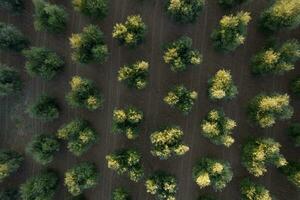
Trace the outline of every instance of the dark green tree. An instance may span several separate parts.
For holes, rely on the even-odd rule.
[[[300,147],[300,123],[293,123],[289,126],[288,130],[288,134],[292,139],[295,144],[296,147]]]
[[[251,0],[218,0],[219,5],[223,8],[226,9],[228,9],[240,4],[250,1]]]
[[[210,195],[202,195],[196,200],[216,200],[216,198]]]
[[[17,171],[20,167],[23,162],[23,156],[16,152],[11,150],[0,150],[0,182],[2,182],[4,178],[8,177],[11,174]]]
[[[300,96],[300,77],[296,77],[298,78],[293,79],[290,84],[290,88],[292,93],[298,96]]]
[[[7,9],[10,11],[17,13],[23,12],[22,11],[24,8],[24,4],[23,0],[0,0],[0,7]]]
[[[286,178],[298,188],[300,188],[300,163],[298,162],[293,161],[289,161],[288,164],[280,168],[280,171],[286,176],[288,177]]]
[[[131,200],[131,198],[129,194],[125,189],[121,188],[117,188],[112,192],[112,196],[111,200]]]
[[[4,190],[0,191],[0,199],[3,200],[18,200],[20,199],[20,195],[18,190],[16,189],[6,189],[8,190]]]
[[[22,82],[20,76],[17,71],[12,68],[2,64],[0,64],[0,96],[6,96],[12,94],[14,94],[20,91],[22,87]]]
[[[109,2],[108,0],[72,0],[73,5],[75,10],[78,11],[87,16],[98,19],[102,19],[106,16],[108,12]]]

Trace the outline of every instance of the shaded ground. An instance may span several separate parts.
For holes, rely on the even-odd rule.
[[[59,75],[55,80],[48,82],[29,78],[24,71],[24,59],[21,55],[9,53],[0,53],[1,62],[14,66],[21,71],[26,85],[23,94],[19,96],[0,99],[0,147],[15,149],[23,153],[26,144],[34,134],[46,132],[54,132],[63,124],[78,116],[88,119],[93,125],[101,136],[100,141],[87,153],[79,158],[74,157],[63,148],[49,167],[60,172],[61,178],[66,170],[81,161],[92,161],[96,163],[101,173],[100,184],[95,188],[85,192],[89,200],[108,200],[113,188],[121,185],[130,190],[134,200],[146,200],[154,198],[146,194],[143,182],[136,184],[128,181],[127,177],[121,177],[106,167],[105,155],[117,149],[125,147],[136,147],[143,154],[143,161],[147,174],[152,171],[160,169],[166,170],[176,175],[179,183],[178,200],[192,200],[207,190],[200,191],[192,180],[191,175],[192,167],[201,156],[212,156],[230,161],[234,171],[234,179],[223,192],[214,193],[222,200],[239,200],[239,181],[248,174],[240,163],[241,144],[250,136],[272,136],[282,143],[284,155],[289,159],[299,160],[299,149],[294,148],[286,134],[287,122],[277,123],[275,127],[264,130],[259,129],[250,125],[246,118],[245,109],[248,100],[261,91],[269,91],[288,92],[288,81],[300,74],[300,68],[283,76],[258,78],[253,77],[250,73],[249,66],[250,57],[261,48],[266,39],[257,29],[257,18],[262,9],[267,6],[267,1],[254,0],[250,5],[244,5],[244,9],[252,12],[253,20],[250,25],[246,43],[235,52],[225,55],[218,54],[213,50],[210,35],[211,31],[218,23],[221,16],[225,14],[214,1],[209,1],[195,25],[179,25],[171,21],[166,15],[160,0],[149,0],[145,1],[131,0],[111,0],[109,16],[104,21],[92,21],[80,14],[73,11],[70,1],[51,0],[57,3],[64,4],[69,14],[69,20],[67,32],[59,36],[53,36],[47,33],[35,32],[32,23],[32,5],[30,0],[26,0],[26,9],[24,14],[20,16],[14,16],[5,11],[0,10],[0,21],[12,23],[19,27],[31,41],[32,45],[49,47],[55,50],[65,57],[67,65],[64,72]],[[68,37],[73,33],[81,31],[82,27],[91,23],[97,23],[105,33],[110,52],[110,59],[103,65],[96,64],[87,66],[81,66],[71,61]],[[172,73],[162,60],[161,45],[183,35],[192,36],[194,46],[200,49],[204,57],[204,63],[200,66],[179,74]],[[185,133],[185,141],[192,149],[184,157],[161,161],[150,155],[149,134],[166,124],[179,124]],[[202,137],[199,132],[199,124],[207,112],[214,107],[223,107],[227,115],[237,121],[239,126],[235,131],[236,143],[229,149],[211,144],[208,140]],[[104,109],[94,112],[79,109],[72,109],[66,105],[64,97],[69,89],[68,82],[72,76],[76,74],[93,79],[104,94],[105,100]],[[123,21],[127,15],[140,13],[148,26],[149,30],[145,44],[132,51],[118,46],[117,42],[111,38],[112,27],[116,22]],[[111,135],[111,115],[114,108],[130,104],[137,106],[145,112],[146,120],[143,125],[140,137],[134,141],[127,141],[124,136]],[[229,102],[213,103],[207,97],[207,80],[219,69],[224,67],[231,70],[235,81],[239,88],[239,97]],[[145,59],[151,63],[150,80],[148,87],[143,91],[130,90],[116,81],[117,71],[121,65],[132,62],[139,59]],[[58,99],[62,110],[60,118],[53,123],[44,124],[28,118],[24,112],[25,106],[43,92],[47,92]],[[163,103],[162,99],[172,84],[183,83],[189,88],[193,88],[199,92],[199,98],[192,112],[186,117],[173,110]],[[295,200],[300,199],[300,192],[273,168],[269,168],[268,173],[263,177],[259,179],[279,200]],[[16,186],[30,176],[39,172],[42,168],[27,156],[25,164],[23,168],[0,185],[5,188]],[[300,33],[298,29],[291,32],[284,32],[278,36],[278,40],[283,41],[288,38],[296,37],[300,38]],[[294,120],[300,121],[299,99],[292,99],[295,110]],[[55,199],[66,199],[68,195],[61,180],[60,189]]]

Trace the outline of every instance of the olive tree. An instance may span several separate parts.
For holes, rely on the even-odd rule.
[[[125,189],[121,188],[117,188],[112,192],[112,196],[111,200],[131,200],[131,198],[129,194]]]
[[[123,149],[107,155],[106,157],[107,163],[108,168],[113,170],[115,171],[120,175],[127,175],[129,179],[135,182],[137,182],[141,180],[144,174],[144,171],[142,167],[141,161],[141,157],[140,153],[133,149]]]
[[[39,135],[35,135],[31,141],[27,146],[26,148],[26,152],[32,156],[35,161],[43,165],[50,164],[53,160],[55,152],[56,154],[59,150],[59,146],[60,146],[59,142],[54,135],[45,134],[41,134]]]
[[[289,161],[288,164],[280,168],[280,170],[286,177],[287,175],[287,179],[298,188],[300,188],[300,163],[298,162],[293,161]]]
[[[92,62],[96,62],[103,63],[107,60],[108,54],[108,48],[104,41],[104,35],[103,33],[97,26],[93,25],[89,25],[84,28],[82,33],[73,34],[70,38],[70,42],[71,48],[73,51],[71,55],[73,60],[80,63],[84,64],[88,64]]]
[[[58,129],[57,133],[57,137],[62,140],[64,140],[67,142],[67,146],[68,150],[76,156],[80,156],[84,153],[88,151],[97,141],[98,137],[97,133],[95,131],[87,121],[80,119],[76,119],[66,124],[62,125],[62,127]]]
[[[228,183],[232,180],[233,174],[229,162],[217,159],[204,157],[200,160],[193,169],[193,178],[196,183],[200,188],[204,188],[210,186],[212,186],[214,190],[219,191],[220,191],[225,188]]]
[[[243,200],[272,200],[272,197],[269,191],[263,185],[259,184],[256,183],[247,178],[241,181],[240,188],[242,199]]]
[[[298,78],[293,79],[290,84],[290,88],[291,92],[295,95],[300,96],[300,77],[296,77]]]
[[[3,8],[7,9],[12,12],[17,13],[18,13],[22,12],[24,8],[24,4],[23,0],[0,0],[0,7]]]
[[[248,111],[250,119],[257,124],[262,128],[272,127],[275,124],[276,120],[284,120],[289,119],[292,117],[293,113],[293,109],[289,104],[290,100],[288,95],[286,94],[273,93],[273,94],[266,95],[268,94],[260,94],[254,97],[250,102],[248,106]]]
[[[288,130],[288,134],[292,139],[296,147],[300,147],[300,123],[293,123],[289,126]]]
[[[22,83],[21,78],[18,72],[12,68],[8,66],[1,64],[0,65],[0,97],[2,96],[6,96],[20,92],[20,91],[22,88]]]
[[[29,49],[27,49],[23,51],[23,53],[26,58],[26,60],[25,67],[29,75],[33,77],[38,76],[42,78],[42,79],[49,80],[53,79],[58,72],[62,70],[64,63],[63,59],[53,51],[47,48],[41,47],[32,47]]]
[[[251,17],[249,12],[240,11],[235,15],[232,14],[223,16],[219,23],[219,28],[214,30],[212,33],[211,38],[212,38],[214,47],[218,50],[225,52],[233,51],[238,47],[243,44],[244,44],[246,38],[247,32],[247,27],[250,21],[251,21]]]
[[[75,166],[66,171],[64,179],[64,183],[69,193],[74,196],[77,196],[83,193],[84,190],[89,189],[95,187],[98,183],[99,177],[99,173],[96,168],[95,164],[93,164],[88,162],[85,162],[78,164]]]
[[[267,165],[270,164],[274,165],[278,168],[286,165],[287,163],[286,159],[284,157],[280,152],[281,145],[273,139],[271,138],[258,138],[254,139],[251,139],[245,143],[242,149],[242,163],[244,167],[248,170],[248,172],[257,177],[264,175],[267,171]]]
[[[129,108],[121,109],[115,109],[113,112],[113,122],[112,129],[113,133],[120,134],[124,134],[129,139],[134,139],[138,136],[139,132],[139,128],[138,127],[141,123],[143,119],[143,112],[134,107],[127,107]]]
[[[182,142],[182,138],[184,134],[180,127],[176,126],[171,126],[165,128],[158,131],[153,132],[150,136],[150,140],[152,145],[151,153],[152,155],[164,160],[169,158],[173,156],[174,155],[179,156],[183,155],[189,151],[189,147]]]
[[[147,32],[147,28],[146,24],[142,21],[142,19],[140,15],[132,15],[127,17],[127,20],[123,23],[118,23],[114,26],[112,36],[119,41],[120,44],[133,48],[142,43],[145,38],[146,32]]]
[[[160,171],[156,171],[158,172],[153,173],[150,177],[146,179],[145,184],[147,192],[148,193],[155,196],[155,199],[160,200],[170,200],[175,199],[175,196],[178,188],[177,185],[177,181],[175,177],[174,176],[167,173]]]
[[[165,63],[170,65],[172,71],[177,72],[183,71],[187,70],[188,66],[192,66],[201,64],[203,59],[202,56],[198,50],[192,48],[192,39],[186,36],[182,36],[176,40],[167,44],[164,48],[164,54],[163,58]]]
[[[0,150],[0,182],[2,182],[4,178],[8,177],[11,174],[17,171],[20,167],[23,162],[23,156],[16,152],[17,151],[9,150]]]
[[[219,5],[223,8],[226,9],[228,9],[240,4],[250,1],[251,0],[218,0]]]
[[[108,11],[109,1],[107,0],[72,0],[72,4],[73,4],[75,10],[80,12],[83,14],[92,18],[98,19],[102,19],[107,15]]]

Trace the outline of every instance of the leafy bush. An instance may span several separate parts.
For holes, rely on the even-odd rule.
[[[75,10],[80,12],[85,15],[93,18],[102,19],[107,15],[108,11],[108,7],[109,1],[107,0],[72,0],[73,5]]]
[[[6,190],[0,191],[0,199],[3,200],[18,200],[20,199],[18,190],[16,189],[10,189]]]
[[[138,136],[139,132],[138,126],[139,126],[143,119],[143,112],[134,107],[127,107],[129,108],[121,109],[115,109],[113,112],[113,126],[112,130],[114,133],[121,134],[125,134],[128,139],[134,139]]]
[[[77,76],[73,76],[70,82],[71,90],[67,95],[66,98],[69,105],[76,108],[77,107],[86,108],[92,111],[97,109],[101,107],[103,103],[103,99],[98,90],[95,86],[93,81]]]
[[[12,68],[2,64],[0,64],[0,96],[6,96],[12,94],[14,94],[20,91],[22,87],[22,82],[20,76],[17,71]]]
[[[188,65],[197,65],[202,63],[202,56],[198,50],[192,48],[192,39],[188,37],[184,36],[166,45],[164,55],[163,57],[166,64],[170,64],[171,68],[172,71],[177,72],[184,71],[187,69]]]
[[[17,13],[21,12],[24,8],[24,4],[23,0],[0,0],[0,7],[7,9],[10,11]]]
[[[155,195],[156,199],[159,200],[170,200],[174,199],[175,200],[175,196],[177,191],[177,181],[175,177],[166,173],[162,172],[156,172],[148,178],[145,183],[146,188],[148,193]]]
[[[297,78],[293,80],[292,81],[290,85],[290,86],[292,93],[298,96],[300,96],[300,77]]]
[[[147,31],[147,27],[143,21],[140,15],[130,15],[132,16],[128,16],[126,21],[124,22],[126,23],[118,23],[114,26],[112,36],[119,41],[120,44],[123,44],[129,47],[135,47],[143,41],[145,37],[145,35]]]
[[[209,186],[213,186],[214,190],[219,191],[225,188],[228,183],[232,180],[233,174],[229,162],[221,160],[219,160],[211,158],[202,158],[198,163],[193,169],[193,178],[194,180],[200,188],[203,188]]]
[[[238,91],[236,86],[234,85],[231,74],[229,70],[222,69],[222,70],[217,71],[217,72],[209,81],[209,97],[213,100],[231,99],[235,97],[237,95]]]
[[[296,0],[278,0],[274,1],[273,5],[268,8],[264,11],[262,12],[260,20],[260,24],[263,30],[265,31],[274,32],[284,28],[288,28],[291,29],[295,28],[300,25],[300,1]]]
[[[52,4],[44,0],[33,0],[34,8],[35,6],[34,22],[34,26],[37,31],[48,31],[52,33],[59,33],[65,30],[67,22],[68,15],[64,8],[55,4]]]
[[[22,51],[27,60],[25,64],[25,67],[29,75],[33,76],[31,77],[40,76],[42,79],[49,80],[53,79],[56,74],[60,71],[61,71],[64,65],[64,62],[61,57],[60,57],[53,51],[47,48],[31,47],[30,49]]]
[[[9,50],[19,52],[25,48],[26,48],[29,42],[28,41],[20,30],[13,25],[11,24],[7,24],[0,22],[0,50]]]
[[[97,171],[96,166],[91,163],[85,162],[83,163],[77,164],[77,165],[70,169],[65,173],[64,183],[68,190],[71,195],[76,196],[80,195],[84,190],[95,187],[98,184],[99,174]]]
[[[56,191],[58,187],[58,177],[55,173],[51,172],[44,172],[40,174],[39,174],[28,179],[25,183],[21,184],[20,189],[21,199],[24,200],[35,200],[39,199],[48,200],[52,200]]]
[[[153,132],[150,136],[151,143],[153,146],[151,151],[151,155],[159,157],[161,159],[167,159],[171,157],[173,155],[179,156],[183,155],[189,151],[189,147],[188,146],[183,144],[182,139],[184,133],[183,132],[179,127],[175,126],[171,127],[168,127],[159,131]]]
[[[172,108],[174,107],[180,111],[184,114],[188,114],[191,110],[194,104],[194,101],[197,99],[198,95],[196,91],[189,91],[186,87],[182,85],[177,85],[179,86],[175,86],[172,90],[168,92],[167,96],[164,98],[164,102],[171,106]]]
[[[280,170],[283,174],[287,176],[288,180],[292,183],[297,187],[300,188],[300,164],[299,162],[289,161],[288,164],[280,168]]]
[[[148,75],[149,71],[149,63],[144,61],[137,61],[137,62],[131,65],[124,65],[123,68],[122,66],[118,72],[118,81],[124,82],[130,87],[132,87],[138,89],[143,89],[145,88],[147,84],[147,80],[146,79]]]
[[[200,14],[205,4],[205,0],[168,0],[167,3],[166,7],[168,15],[176,21],[183,23],[190,23],[195,22],[196,19]]]
[[[292,138],[294,142],[296,147],[300,147],[300,123],[293,123],[289,126],[288,131],[288,133],[291,138]]]
[[[271,138],[260,138],[256,139],[252,139],[247,142],[243,147],[242,152],[242,163],[245,168],[252,174],[257,177],[261,176],[267,172],[266,165],[269,164],[275,165],[278,168],[283,166],[287,164],[286,160],[282,154],[280,154],[280,149],[281,145],[277,142]]]
[[[201,131],[204,137],[208,138],[211,142],[217,145],[223,145],[227,147],[229,147],[233,144],[235,140],[234,139],[231,135],[232,135],[232,131],[236,126],[236,122],[233,120],[225,116],[225,114],[222,110],[212,109],[208,114],[201,124]]]
[[[282,94],[275,93],[268,95],[264,94],[260,94],[253,98],[250,102],[248,108],[250,119],[256,123],[262,128],[272,127],[275,124],[276,120],[281,120],[290,119],[293,114],[293,109],[289,104],[289,96],[286,94]]]
[[[259,75],[264,74],[282,74],[289,71],[294,69],[294,64],[299,58],[300,60],[300,45],[298,41],[296,40],[290,40],[286,42],[279,48],[269,48],[260,52],[252,58],[252,72]]]
[[[58,104],[57,104],[55,99],[51,97],[46,94],[43,94],[39,96],[37,100],[28,107],[27,112],[28,112],[30,117],[42,120],[45,122],[53,121],[53,120],[58,118],[59,116],[59,109]]]
[[[141,155],[136,150],[130,149],[124,149],[126,150],[121,150],[114,153],[112,153],[106,156],[107,164],[108,164],[108,168],[113,170],[117,172],[120,176],[121,175],[127,174],[127,175],[131,181],[138,182],[142,178],[144,174],[144,170],[142,169],[141,160]]]
[[[226,9],[231,8],[239,4],[245,3],[246,2],[250,0],[218,0],[218,2],[220,5],[222,7]]]
[[[38,135],[34,136],[32,140],[28,145],[26,149],[27,153],[28,153],[32,156],[35,161],[43,165],[44,165],[48,164],[52,162],[54,157],[54,154],[59,151],[59,141],[52,135],[40,134],[42,135]]]
[[[83,29],[83,32],[78,34],[72,34],[70,41],[71,48],[73,49],[72,56],[73,60],[83,64],[88,64],[92,62],[97,62],[102,63],[106,61],[108,56],[108,50],[107,46],[104,42],[104,35],[103,33],[97,26],[93,25],[89,25]]]
[[[242,200],[272,200],[269,190],[267,190],[264,186],[255,183],[249,179],[244,179],[241,183],[241,190]]]
[[[214,44],[213,44],[216,49],[226,52],[235,50],[238,47],[244,43],[246,37],[247,31],[247,26],[251,19],[250,13],[248,12],[240,11],[242,12],[239,12],[235,15],[226,15],[221,18],[219,25],[220,26],[218,29],[214,30],[211,36]]]
[[[23,162],[23,157],[18,153],[14,151],[10,150],[1,150],[0,153],[0,182],[2,182],[4,178],[8,177],[11,174],[17,171],[20,167]]]
[[[112,195],[112,199],[110,200],[131,200],[131,199],[127,191],[122,188],[117,188],[113,191]]]
[[[87,121],[79,119],[77,119],[72,121],[67,124],[64,124],[57,132],[57,136],[59,139],[66,140],[67,142],[67,147],[70,152],[77,156],[81,156],[84,153],[89,150],[92,145],[95,144],[98,138],[97,134]]]

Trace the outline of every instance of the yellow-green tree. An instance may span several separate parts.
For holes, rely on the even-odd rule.
[[[269,191],[263,185],[259,184],[256,183],[247,178],[247,179],[242,180],[240,190],[241,190],[242,200],[272,200],[272,197]]]

